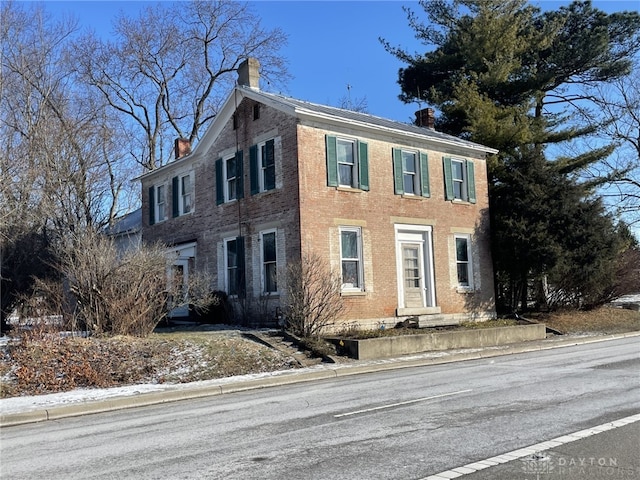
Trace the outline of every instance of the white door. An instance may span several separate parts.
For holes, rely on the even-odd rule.
[[[402,261],[402,265],[404,293],[404,302],[405,308],[420,308],[425,306],[424,264],[421,244],[401,243]]]
[[[430,226],[404,225],[395,224],[396,245],[397,284],[398,292],[398,311],[405,309],[421,309],[434,307],[436,302],[435,295],[433,261],[433,253]]]
[[[189,309],[188,304],[184,303],[187,295],[187,290],[189,271],[189,264],[188,259],[178,259],[171,265],[171,290],[173,294],[173,304],[176,305],[171,311],[169,315],[173,318],[180,317],[187,317],[189,314]]]

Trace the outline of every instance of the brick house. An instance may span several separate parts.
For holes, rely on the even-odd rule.
[[[423,326],[495,317],[493,274],[489,243],[486,156],[497,150],[434,131],[432,110],[417,112],[425,127],[396,122],[366,114],[306,102],[259,90],[258,62],[249,58],[238,70],[238,83],[210,127],[192,151],[186,142],[176,141],[176,160],[142,176],[143,241],[169,244],[174,268],[186,278],[195,270],[206,271],[213,279],[212,289],[225,291],[233,298],[243,298],[255,322],[268,322],[287,296],[285,267],[308,253],[323,257],[342,278],[342,295],[348,309],[341,322],[369,328],[417,317]],[[186,309],[173,315],[187,315]]]

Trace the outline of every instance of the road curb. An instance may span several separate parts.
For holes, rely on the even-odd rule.
[[[294,370],[274,376],[179,390],[168,390],[69,405],[57,406],[50,408],[16,413],[0,414],[0,428],[60,419],[85,415],[153,405],[272,387],[390,370],[443,364],[560,348],[640,336],[640,331],[592,337],[576,337],[552,341],[546,340],[536,341],[501,347],[493,347],[465,352],[464,351],[438,357],[412,358],[397,358],[364,365],[330,367],[319,370],[298,372]]]

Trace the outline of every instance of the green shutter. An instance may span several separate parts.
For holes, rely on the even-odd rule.
[[[450,157],[444,157],[443,160],[444,175],[445,187],[445,200],[454,200],[454,193],[452,173],[452,162]]]
[[[222,171],[222,158],[215,160],[215,169],[216,201],[216,205],[220,205],[220,204],[224,203],[224,188],[223,190],[224,181]]]
[[[471,160],[466,162],[467,177],[468,199],[469,203],[476,203],[476,197],[474,164]]]
[[[154,225],[155,223],[155,186],[150,186],[148,192],[149,190],[149,225]]]
[[[358,160],[359,164],[358,168],[359,178],[359,188],[368,192],[369,188],[369,172],[368,151],[368,147],[367,143],[362,142],[358,142]]]
[[[419,153],[420,161],[420,170],[421,192],[422,196],[426,197],[430,197],[429,169],[428,164],[428,157],[426,153],[421,152]]]
[[[179,210],[179,179],[177,176],[172,178],[172,202],[173,218],[178,217],[180,213]]]
[[[237,268],[237,274],[236,279],[237,283],[236,288],[237,295],[241,298],[245,298],[246,289],[245,280],[245,252],[244,237],[238,236],[236,239]]]
[[[265,167],[265,171],[264,186],[265,190],[270,190],[275,188],[275,143],[273,139],[270,140],[265,143],[265,159],[263,159],[263,166]]]
[[[259,193],[259,177],[258,177],[260,170],[258,166],[258,149],[257,145],[252,145],[249,150],[250,156],[250,190],[252,195]]]
[[[403,171],[402,153],[400,149],[393,148],[392,153],[394,178],[395,194],[404,194]]]
[[[235,158],[237,190],[237,199],[242,199],[244,196],[244,188],[243,165],[243,151],[239,150],[241,151],[236,152]]]
[[[337,144],[336,137],[327,135],[326,138],[327,171],[327,186],[338,186],[338,179],[337,156]]]

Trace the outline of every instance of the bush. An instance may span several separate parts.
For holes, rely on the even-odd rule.
[[[71,248],[65,249],[58,267],[75,301],[73,316],[75,329],[83,327],[96,334],[104,334],[146,336],[152,332],[155,327],[168,313],[167,300],[167,262],[164,248],[158,245],[152,246],[144,246],[119,254],[111,239],[96,233],[87,232],[77,238]]]
[[[286,304],[284,310],[286,321],[286,326],[294,335],[305,338],[316,337],[329,326],[333,325],[337,317],[344,312],[345,308],[341,295],[341,276],[332,273],[324,259],[316,254],[304,255],[301,261],[289,265],[287,272],[287,282],[288,292]]]

